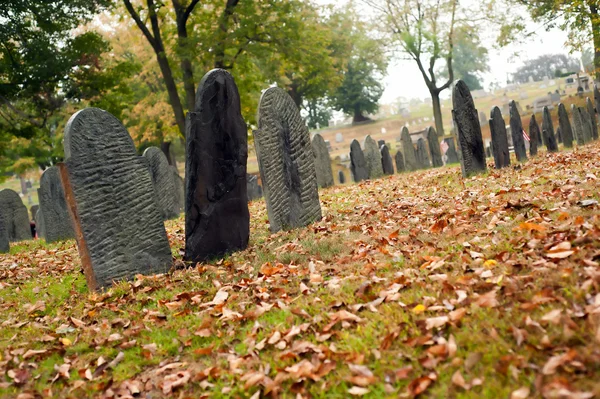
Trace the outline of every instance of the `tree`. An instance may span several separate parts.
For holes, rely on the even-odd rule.
[[[470,90],[478,90],[483,89],[481,81],[481,73],[489,70],[488,61],[488,51],[486,47],[482,46],[477,32],[465,26],[458,26],[455,30],[453,57],[453,62],[454,78],[463,80]],[[443,68],[439,75],[445,78],[449,77],[448,68]]]
[[[523,66],[519,67],[513,75],[513,81],[520,83],[524,83],[528,82],[530,77],[532,77],[534,81],[540,81],[547,77],[551,78],[557,76],[562,76],[562,71],[564,68],[567,72],[574,73],[578,72],[580,68],[578,61],[563,54],[546,54],[530,60],[525,61]]]

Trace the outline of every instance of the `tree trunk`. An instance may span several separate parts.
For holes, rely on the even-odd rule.
[[[235,8],[239,2],[239,0],[226,0],[226,4],[222,14],[221,13],[215,46],[215,61],[214,68],[230,69],[233,65],[226,65],[225,60],[226,40],[228,35],[229,25],[229,18],[233,15]]]
[[[191,49],[189,48],[187,30],[184,21],[182,27],[178,21],[178,45],[181,59],[180,66],[182,71],[186,100],[186,104],[188,111],[193,111],[195,104],[195,89],[193,71],[190,55]]]
[[[364,116],[361,109],[359,107],[355,107],[354,110],[353,120],[353,124],[354,124],[367,121],[371,119],[369,118]]]
[[[594,72],[597,82],[600,82],[600,22],[598,12],[598,8],[596,5],[590,4],[590,17],[592,28],[594,48]]]
[[[185,138],[185,118],[182,106],[177,89],[164,49],[162,49],[162,52],[156,52],[157,60],[163,76],[169,97],[169,101],[173,110],[177,125],[181,136]]]
[[[177,163],[175,158],[173,154],[172,153],[171,146],[171,142],[169,141],[163,141],[160,146],[162,151],[166,157],[168,161],[169,165],[170,165],[174,166],[177,170]]]
[[[443,118],[442,120],[441,104],[439,96],[439,91],[435,90],[429,90],[432,98],[432,105],[435,123],[436,130],[439,137],[443,137],[444,135]]]

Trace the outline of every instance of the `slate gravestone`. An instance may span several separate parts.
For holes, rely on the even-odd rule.
[[[530,147],[530,156],[536,156],[538,151],[538,145],[540,141],[539,137],[541,134],[539,126],[536,120],[535,115],[532,115],[529,125]]]
[[[437,133],[433,127],[429,127],[427,131],[427,139],[431,157],[432,167],[439,167],[443,166],[443,163],[441,155],[440,145]]]
[[[36,214],[35,225],[36,223],[36,232],[37,238],[41,238],[45,237],[45,228],[43,215],[40,209]]]
[[[523,162],[527,160],[526,149],[524,141],[522,123],[519,111],[517,106],[515,102],[511,101],[509,104],[510,121],[511,133],[514,151],[519,162]]]
[[[333,174],[331,166],[331,162],[330,155],[324,140],[320,134],[315,134],[311,143],[314,156],[314,161],[318,186],[321,188],[329,187],[334,185]]]
[[[18,193],[10,189],[5,189],[0,192],[0,217],[3,218],[5,227],[8,235],[9,241],[13,242],[27,240],[31,238],[30,222],[28,209],[23,203]]]
[[[31,220],[35,220],[36,218],[36,214],[39,209],[39,205],[32,205],[29,210],[30,211],[31,219]]]
[[[169,169],[171,173],[174,184],[175,189],[174,194],[174,198],[176,206],[176,210],[178,215],[185,209],[185,184],[183,178],[180,177],[176,167],[172,165],[169,165]]]
[[[353,177],[355,182],[359,182],[364,180],[369,179],[369,172],[364,154],[357,140],[353,140],[350,147],[350,151],[351,169]]]
[[[596,112],[593,104],[589,97],[586,100],[587,111],[588,111],[590,117],[590,121],[592,128],[592,139],[594,140],[598,139],[598,125],[596,117]]]
[[[254,175],[248,174],[246,179],[247,183],[247,191],[248,201],[252,201],[261,198],[263,194],[262,193],[262,188],[258,183],[258,177]]]
[[[386,144],[385,140],[378,140],[377,142],[378,148],[381,148],[381,146]]]
[[[383,176],[383,172],[381,158],[381,154],[377,145],[374,139],[372,139],[370,135],[367,135],[364,140],[364,154],[368,169],[370,178],[373,179]]]
[[[547,148],[549,144],[548,142],[546,142],[546,138],[552,136],[554,137],[554,141],[556,141],[555,131],[553,125],[550,112],[547,106],[546,105],[543,109],[542,132],[545,130],[547,131],[547,134],[543,134],[543,141]]]
[[[71,239],[75,237],[75,235],[64,192],[59,169],[54,166],[45,170],[40,179],[40,187],[38,190],[38,195],[41,213],[38,219],[41,227],[37,229],[38,237],[43,239],[49,243]]]
[[[69,120],[65,129],[64,142],[65,163],[59,165],[65,196],[75,233],[82,265],[89,289],[108,287],[115,281],[132,278],[138,274],[146,275],[167,272],[171,265],[171,251],[146,160],[138,156],[131,136],[117,118],[107,112],[97,108],[86,108],[74,114]]]
[[[491,112],[491,117],[489,121],[492,143],[492,150],[496,170],[510,165],[510,155],[505,121],[502,116],[501,111],[498,107],[494,107]]]
[[[578,147],[585,144],[584,140],[583,125],[583,121],[580,113],[578,108],[573,104],[571,106],[571,110],[573,121],[573,129],[574,139],[576,139]]]
[[[3,217],[0,217],[0,253],[8,253],[10,249],[8,231]]]
[[[445,155],[446,155],[447,161],[446,159],[447,164],[451,164],[458,163],[460,162],[456,148],[454,138],[447,138],[443,140],[445,141],[445,142],[448,146],[448,148]]]
[[[397,151],[395,155],[396,172],[399,173],[401,173],[405,171],[404,157],[401,151]]]
[[[558,145],[556,139],[556,138],[553,133],[545,129],[543,129],[542,133],[544,136],[544,141],[547,148],[548,152],[557,152],[558,150]]]
[[[341,133],[337,133],[335,137],[335,139],[336,143],[340,143],[343,142],[344,138],[343,139],[343,134]]]
[[[556,130],[556,139],[557,143],[562,143],[563,141],[562,130],[559,125]]]
[[[592,128],[592,124],[591,120],[590,115],[586,108],[580,107],[578,108],[582,123],[582,127],[583,137],[584,144],[591,142],[593,138]]]
[[[346,178],[345,179],[345,175],[341,169],[338,173],[338,179],[340,184],[345,184]]]
[[[562,141],[566,148],[572,148],[573,142],[574,137],[573,132],[567,111],[563,103],[558,104],[558,110],[559,126],[562,134]]]
[[[255,141],[270,225],[271,232],[305,226],[321,218],[321,213],[314,161],[308,130],[294,101],[282,88],[272,87],[264,92],[260,100],[258,116],[258,129],[255,134]]]
[[[247,127],[242,117],[238,90],[233,78],[228,72],[222,69],[214,69],[205,74],[198,86],[196,94],[194,112],[189,112],[186,119],[185,220],[185,260],[192,262],[198,262],[246,248],[249,240],[249,217],[247,187]],[[277,147],[269,148],[265,141],[271,140],[267,135],[272,134],[281,141],[281,133],[273,129],[281,120],[266,128],[263,118],[261,131],[256,137],[256,145],[259,162],[265,162],[269,169],[262,181],[272,182],[275,166],[270,163],[276,156]],[[316,183],[310,142],[306,141],[306,145],[314,184]],[[279,173],[284,172],[280,165]]]
[[[423,138],[419,138],[417,142],[416,154],[417,162],[419,166],[419,169],[426,169],[430,167],[430,161],[428,152],[426,142]]]
[[[169,164],[167,159],[163,152],[158,147],[149,147],[143,152],[143,157],[147,160],[159,208],[164,220],[172,219],[179,216],[180,211],[176,196],[175,184],[172,172],[169,168]]]
[[[402,149],[404,157],[405,171],[413,171],[419,168],[417,161],[415,150],[410,134],[407,128],[403,126],[401,133],[401,139]]]
[[[384,175],[392,175],[394,174],[394,170],[393,163],[388,147],[386,145],[382,145],[380,148],[382,167]]]
[[[453,108],[452,112],[458,143],[458,153],[463,177],[468,177],[478,172],[486,170],[486,165],[485,154],[481,130],[477,112],[470,91],[466,85],[462,80],[458,80],[455,85],[452,96]]]

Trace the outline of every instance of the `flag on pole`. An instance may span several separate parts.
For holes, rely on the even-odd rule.
[[[530,138],[527,134],[523,128],[522,131],[522,132],[524,140],[527,140],[525,141],[530,142]]]

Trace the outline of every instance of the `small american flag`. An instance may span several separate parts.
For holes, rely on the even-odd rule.
[[[528,142],[530,142],[530,138],[527,134],[523,128],[522,130],[523,138]]]

